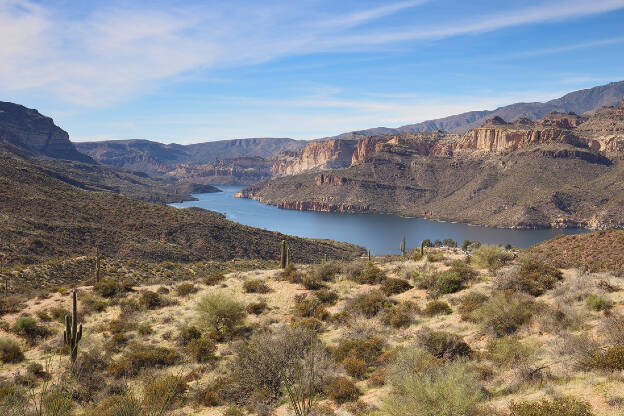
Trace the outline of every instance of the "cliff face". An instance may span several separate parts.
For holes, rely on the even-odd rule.
[[[260,157],[242,157],[238,158],[219,160],[211,163],[200,165],[181,164],[174,170],[167,173],[168,176],[174,177],[181,181],[191,181],[195,183],[227,185],[248,185],[271,177],[271,163],[265,159]]]
[[[316,141],[309,143],[299,152],[289,152],[278,155],[272,167],[272,173],[277,176],[292,175],[311,170],[322,169],[336,169],[350,167],[354,152],[358,143],[356,140],[331,139],[324,141]]]
[[[41,115],[37,110],[31,109],[15,104],[7,102],[0,102],[0,142],[8,143],[12,145],[26,149],[36,154],[55,158],[92,163],[94,162],[91,158],[77,151],[70,139],[68,133],[56,126],[51,118]]]

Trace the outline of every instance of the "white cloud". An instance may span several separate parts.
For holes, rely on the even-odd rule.
[[[0,37],[3,43],[0,49],[0,91],[40,91],[67,102],[87,106],[104,106],[157,85],[161,82],[207,69],[256,64],[291,55],[373,48],[398,42],[422,39],[433,39],[496,30],[504,27],[566,19],[613,10],[624,6],[624,0],[583,0],[551,1],[537,6],[518,8],[488,15],[467,17],[465,22],[451,20],[397,29],[392,24],[374,31],[368,26],[375,21],[424,4],[426,0],[403,0],[335,15],[318,9],[319,1],[280,2],[275,0],[261,3],[219,2],[195,5],[180,3],[174,6],[145,4],[130,7],[112,2],[69,16],[61,9],[25,0],[0,0]]]

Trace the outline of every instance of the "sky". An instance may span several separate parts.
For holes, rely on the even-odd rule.
[[[249,137],[288,137],[308,140],[376,126],[395,127],[472,110],[490,109],[520,101],[544,101],[581,89],[624,79],[624,0],[473,0],[469,1],[429,0],[310,0],[172,1],[110,0],[105,2],[65,0],[50,1],[0,0],[0,100],[18,103],[52,117],[76,141],[124,139],[147,139],[180,144]]]

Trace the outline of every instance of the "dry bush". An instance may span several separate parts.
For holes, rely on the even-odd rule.
[[[263,294],[267,293],[271,291],[270,287],[262,280],[248,280],[243,283],[243,290],[247,293],[254,293]]]
[[[534,362],[536,349],[533,347],[524,344],[514,337],[503,337],[490,340],[487,345],[488,354],[488,358],[501,368],[511,368],[529,365]]]
[[[378,284],[387,278],[386,277],[385,272],[372,262],[363,263],[360,261],[351,263],[346,269],[347,278],[361,284]]]
[[[399,352],[395,358],[390,371],[390,383],[392,387],[391,393],[383,399],[382,410],[383,414],[398,416],[473,416],[477,413],[479,403],[485,398],[482,390],[470,368],[464,360],[458,360],[445,362],[436,358],[431,354],[418,348],[408,348]]]
[[[94,291],[100,295],[100,296],[109,298],[115,296],[121,289],[117,281],[111,279],[105,278],[107,279],[101,279],[94,287]]]
[[[308,273],[301,278],[301,282],[305,289],[310,290],[317,290],[321,289],[325,287],[323,280],[318,276],[312,273]]]
[[[328,289],[322,289],[315,292],[314,295],[320,302],[326,305],[334,305],[338,301],[339,297],[338,293],[336,291]]]
[[[587,273],[581,270],[576,269],[573,276],[567,278],[560,284],[555,287],[552,292],[552,295],[563,303],[567,303],[567,304],[584,300],[595,288],[597,279],[595,275]]]
[[[348,300],[347,304],[345,306],[345,311],[351,312],[357,314],[361,314],[369,318],[371,318],[375,316],[386,308],[390,308],[393,304],[384,294],[384,293],[378,290],[372,290],[372,291],[356,295],[354,298]]]
[[[428,262],[433,263],[437,262],[441,262],[445,260],[445,254],[439,251],[434,251],[426,254],[426,258]]]
[[[332,355],[335,361],[341,363],[347,358],[352,357],[364,361],[365,363],[374,364],[376,360],[380,357],[383,352],[385,344],[382,338],[374,336],[363,339],[343,339],[336,347],[332,348]]]
[[[429,301],[424,308],[421,313],[426,316],[447,315],[452,313],[452,309],[447,302],[443,301]]]
[[[595,368],[609,371],[622,370],[624,369],[624,345],[616,345],[595,351],[590,362],[592,368]]]
[[[489,297],[482,293],[478,292],[470,292],[460,297],[459,302],[458,311],[463,321],[469,321],[473,320],[472,313],[480,307],[483,303],[489,299]]]
[[[312,273],[317,279],[323,282],[333,282],[337,274],[341,272],[341,268],[339,263],[335,262],[327,262],[314,267]]]
[[[562,362],[574,370],[587,371],[591,369],[593,365],[593,359],[600,346],[595,340],[589,337],[587,333],[577,334],[563,333],[560,338],[554,341],[553,350],[563,357],[570,357]]]
[[[294,311],[294,315],[298,317],[305,318],[315,318],[319,320],[325,320],[329,318],[329,314],[322,303],[315,297],[311,297],[303,296],[295,299]]]
[[[135,345],[130,350],[125,352],[121,357],[111,363],[108,367],[108,373],[116,377],[133,376],[138,374],[140,370],[145,369],[164,367],[173,365],[178,361],[179,357],[178,353],[171,349],[164,347],[154,347],[146,345]]]
[[[195,326],[190,325],[186,325],[181,327],[179,331],[178,339],[178,343],[183,346],[188,345],[192,340],[201,338],[202,334],[200,330]]]
[[[203,283],[208,286],[213,286],[225,280],[225,276],[221,273],[216,273],[218,274],[211,274],[203,278]]]
[[[413,321],[413,316],[417,309],[416,305],[406,302],[385,309],[381,319],[383,323],[397,329],[407,327],[411,325]]]
[[[17,313],[25,307],[24,303],[24,299],[18,296],[10,296],[6,297],[0,297],[0,316],[5,315],[3,314]]]
[[[495,288],[499,290],[509,290],[527,293],[533,296],[540,296],[546,291],[552,289],[556,283],[562,280],[563,276],[560,270],[540,260],[530,258],[521,260],[520,266],[515,266],[501,270],[497,274],[495,282]]]
[[[16,363],[20,362],[24,360],[24,355],[18,342],[12,338],[6,337],[0,337],[0,361],[4,363]]]
[[[176,292],[178,296],[187,296],[198,291],[198,289],[194,284],[189,282],[179,284],[176,288]]]
[[[608,316],[604,316],[601,320],[600,325],[600,332],[605,338],[608,343],[612,345],[624,345],[624,316],[614,313]]]
[[[152,379],[146,382],[143,387],[142,404],[143,413],[152,414],[166,414],[166,411],[174,408],[182,401],[183,396],[187,389],[187,384],[183,377],[175,375],[163,375]]]
[[[259,315],[263,313],[267,308],[268,307],[267,303],[263,301],[258,301],[260,302],[253,302],[247,305],[246,308],[246,312],[250,314]]]
[[[582,328],[587,317],[587,312],[584,308],[574,305],[565,304],[557,302],[555,305],[551,306],[545,304],[540,306],[536,312],[535,316],[535,320],[538,324],[541,330],[547,332],[559,332],[565,330],[578,330]]]
[[[325,392],[330,399],[339,404],[356,401],[360,397],[361,393],[353,381],[346,377],[336,377],[329,382],[324,388]]]
[[[90,293],[80,296],[80,315],[86,316],[92,313],[99,313],[105,311],[108,306],[108,301],[100,297]],[[69,314],[68,311],[65,315]]]
[[[412,287],[409,282],[403,279],[397,278],[388,278],[382,282],[381,289],[383,293],[387,296],[389,296],[402,293],[413,288]]]
[[[594,414],[591,409],[591,405],[583,400],[571,397],[562,397],[549,400],[544,398],[540,401],[526,401],[511,403],[509,407],[510,412],[510,416],[593,416]]]
[[[426,327],[425,327],[417,332],[416,337],[417,344],[437,358],[440,358],[452,360],[461,357],[468,357],[472,354],[472,350],[468,345],[460,336],[444,331],[434,331]]]
[[[145,310],[151,310],[159,308],[165,306],[166,302],[162,296],[158,293],[151,291],[147,290],[142,292],[139,298],[139,305]]]
[[[514,292],[506,292],[502,293],[498,293],[491,297],[476,310],[472,314],[476,321],[481,322],[484,330],[490,333],[494,336],[499,337],[514,333],[519,327],[529,322],[534,312],[534,304],[531,299]]]
[[[301,277],[293,263],[286,265],[286,268],[281,271],[278,276],[278,280],[282,280],[287,281],[293,283],[300,283],[301,281]]]

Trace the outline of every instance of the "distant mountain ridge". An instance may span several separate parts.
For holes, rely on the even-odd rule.
[[[406,125],[396,128],[379,127],[345,133],[334,137],[339,138],[348,138],[353,135],[362,135],[366,136],[373,135],[436,131],[441,130],[453,133],[464,133],[469,130],[480,126],[487,119],[498,116],[507,121],[514,121],[520,118],[525,117],[534,121],[553,111],[572,112],[580,114],[606,106],[619,104],[624,93],[624,81],[619,81],[591,88],[575,91],[567,94],[562,97],[543,103],[539,102],[527,103],[516,103],[498,108],[494,110],[472,111],[442,118],[424,121],[419,123]]]

